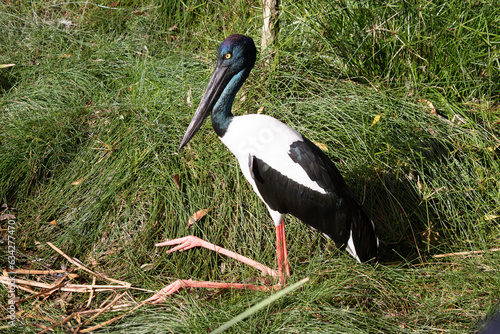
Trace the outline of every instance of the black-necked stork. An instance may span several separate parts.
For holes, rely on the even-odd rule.
[[[359,262],[375,259],[377,255],[378,241],[373,223],[356,199],[332,161],[313,143],[296,131],[285,124],[269,116],[256,114],[235,117],[230,111],[236,94],[248,76],[256,60],[256,48],[252,38],[241,35],[231,35],[223,41],[218,50],[217,65],[201,101],[192,119],[181,143],[180,149],[187,144],[210,114],[213,128],[221,140],[237,158],[242,172],[260,198],[265,203],[276,226],[278,270],[273,270],[259,263],[193,236],[166,241],[156,246],[178,245],[169,251],[185,250],[199,246],[213,250],[246,263],[270,275],[278,277],[280,283],[271,287],[232,283],[200,282],[189,280],[178,280],[151,297],[149,301],[156,302],[163,300],[165,295],[173,293],[185,287],[230,288],[242,288],[258,290],[276,289],[285,283],[285,274],[289,276],[289,270],[283,220],[285,214],[293,215],[334,241],[337,247],[344,248]]]

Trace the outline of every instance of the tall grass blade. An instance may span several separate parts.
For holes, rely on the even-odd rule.
[[[264,300],[249,308],[240,314],[224,324],[215,330],[210,333],[213,334],[221,333],[232,326],[250,316],[255,313],[294,290],[309,281],[309,277],[307,277],[278,292],[272,295]]]

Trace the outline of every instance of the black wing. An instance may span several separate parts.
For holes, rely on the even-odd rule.
[[[377,256],[377,239],[372,222],[366,214],[343,179],[340,173],[331,160],[315,145],[304,137],[302,141],[296,141],[290,147],[289,155],[291,159],[305,170],[309,177],[325,190],[326,194],[320,193],[294,181],[268,165],[263,161],[255,156],[251,157],[250,168],[257,187],[263,199],[272,210],[293,215],[309,225],[326,234],[336,243],[337,247],[345,248],[352,230],[353,241],[356,253],[361,261],[367,261]]]

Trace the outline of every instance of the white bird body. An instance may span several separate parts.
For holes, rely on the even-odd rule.
[[[327,193],[317,183],[311,180],[304,169],[290,158],[289,153],[291,144],[298,141],[303,141],[303,136],[295,130],[282,122],[270,116],[257,114],[236,116],[232,119],[231,124],[224,136],[220,138],[229,150],[234,154],[238,161],[242,172],[254,190],[265,203],[257,187],[251,171],[251,159],[256,156],[274,169],[279,171],[285,176],[313,190],[323,194]],[[276,221],[273,216],[274,224],[279,225],[283,219]]]
[[[241,171],[255,192],[266,205],[271,216],[276,226],[282,224],[285,213],[281,213],[275,210],[271,209],[261,194],[252,175],[252,170],[251,166],[253,157],[258,157],[272,168],[279,171],[288,178],[312,190],[325,195],[326,191],[316,182],[312,180],[303,168],[292,160],[289,154],[291,145],[295,142],[304,141],[303,136],[297,131],[280,121],[270,116],[257,114],[238,116],[233,117],[231,124],[225,134],[220,139],[235,156],[239,163]],[[348,253],[361,262],[356,253],[351,232],[346,247]],[[326,238],[331,239],[327,234],[323,233]]]

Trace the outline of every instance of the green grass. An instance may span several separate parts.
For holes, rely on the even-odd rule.
[[[465,101],[473,99],[482,100],[491,96],[498,98],[500,92],[498,83],[500,71],[498,48],[500,41],[499,10],[495,3],[483,1],[467,2],[456,0],[444,2],[421,1],[417,2],[383,1],[375,0],[360,2],[341,0],[326,4],[321,0],[298,2],[285,7],[292,24],[286,26],[286,43],[295,51],[300,47],[304,52],[319,51],[321,66],[328,66],[341,75],[366,84],[383,85],[392,89],[404,89],[416,94]]]
[[[432,258],[437,254],[499,247],[500,191],[498,81],[499,9],[484,3],[449,2],[441,7],[427,0],[415,5],[371,1],[369,9],[344,1],[327,6],[322,1],[283,3],[280,44],[274,63],[269,69],[259,62],[236,100],[235,114],[263,112],[284,121],[314,141],[326,144],[329,154],[376,223],[381,241],[379,264],[361,265],[295,219],[287,219],[287,234],[292,273],[290,284],[309,276],[310,281],[229,329],[233,333],[315,332],[334,333],[474,333],[486,317],[499,311],[500,253],[494,252],[468,257]],[[201,248],[171,255],[153,245],[160,240],[194,234],[273,267],[275,263],[275,232],[265,207],[249,187],[233,157],[207,123],[188,146],[178,153],[179,143],[213,70],[216,48],[228,33],[249,33],[260,46],[261,13],[258,2],[236,1],[230,6],[192,1],[178,2],[121,1],[116,8],[109,3],[21,1],[0,5],[0,64],[17,64],[0,70],[0,199],[16,217],[16,267],[27,269],[59,269],[66,261],[45,244],[49,241],[94,270],[144,289],[158,290],[177,278],[244,282],[258,274],[252,269]],[[178,293],[161,306],[145,306],[97,332],[149,333],[153,332],[200,333],[212,331],[268,297],[269,293],[226,291],[218,293],[195,291]],[[88,294],[71,294],[60,307],[59,293],[44,301],[21,303],[23,322],[15,330],[34,330],[33,324],[51,325],[40,316],[56,319],[86,308]],[[197,210],[211,208],[207,216],[187,229],[188,218]],[[111,293],[97,293],[90,308],[97,308]],[[152,294],[134,290],[130,295],[140,302]],[[77,282],[91,284],[91,276],[79,271]],[[114,317],[117,313],[104,313],[92,325]],[[7,266],[7,247],[2,247],[0,264]],[[8,303],[7,290],[2,285],[1,305]],[[181,190],[174,183],[174,175],[179,175]],[[22,299],[30,294],[17,290]],[[379,26],[375,33],[366,27]]]

